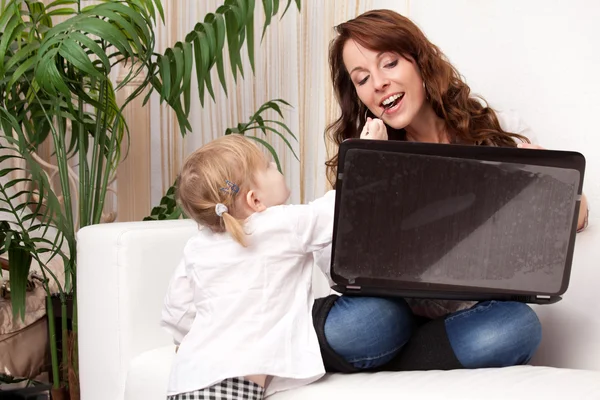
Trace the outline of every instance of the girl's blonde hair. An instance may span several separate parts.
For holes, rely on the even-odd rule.
[[[241,135],[231,134],[214,140],[192,153],[185,161],[176,184],[177,198],[185,214],[199,224],[209,228],[214,232],[228,232],[241,245],[246,246],[245,233],[243,227],[243,221],[235,218],[236,210],[242,204],[251,184],[254,184],[254,175],[262,167],[266,167],[265,157],[258,147],[248,139]],[[220,218],[216,212],[216,206],[219,202],[229,208]]]

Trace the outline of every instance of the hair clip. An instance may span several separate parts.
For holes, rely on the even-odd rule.
[[[225,181],[227,186],[219,189],[224,192],[233,194],[234,195],[238,193],[239,191],[239,186],[236,184],[235,184],[228,180]]]

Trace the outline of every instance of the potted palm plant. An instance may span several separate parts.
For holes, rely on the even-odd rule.
[[[221,86],[226,90],[225,77],[226,69],[235,76],[241,72],[242,49],[246,48],[252,69],[254,65],[254,24],[255,0],[227,0],[214,12],[206,15],[185,38],[161,54],[155,52],[154,25],[165,20],[161,0],[103,0],[90,3],[83,0],[58,0],[44,3],[33,0],[3,0],[0,6],[0,177],[10,178],[0,185],[0,222],[6,214],[12,218],[0,223],[0,254],[7,255],[14,316],[22,316],[25,309],[25,288],[32,261],[39,265],[48,299],[52,297],[50,282],[59,286],[55,294],[62,315],[66,315],[70,298],[73,309],[71,327],[63,317],[59,327],[55,326],[54,306],[47,306],[52,366],[52,379],[55,395],[64,394],[67,387],[71,390],[71,398],[78,398],[76,380],[77,370],[76,233],[81,227],[105,221],[104,205],[108,189],[130,138],[123,111],[132,100],[146,92],[146,101],[154,91],[176,112],[182,135],[192,129],[189,122],[192,73],[197,78],[200,100],[204,101],[205,91],[214,96],[210,72],[216,66]],[[280,135],[292,149],[286,136],[293,136],[284,123],[264,119],[261,115],[266,110],[278,110],[285,101],[275,100],[265,104],[250,119],[227,132],[244,133],[255,129]],[[280,10],[280,0],[262,0],[265,17],[264,31]],[[141,83],[122,104],[118,104],[116,92],[134,79]],[[127,68],[127,77],[115,86],[109,77],[116,67]],[[45,162],[38,152],[45,143],[51,143],[53,163]],[[62,260],[65,278],[58,277],[48,265],[51,260]],[[257,139],[278,159],[275,151],[265,140]],[[60,361],[56,338],[59,331],[62,336]],[[285,13],[293,1],[287,0]],[[225,66],[225,50],[230,64]]]

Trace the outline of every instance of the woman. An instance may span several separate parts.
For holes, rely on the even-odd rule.
[[[329,60],[335,93],[341,108],[341,117],[328,128],[329,137],[338,145],[347,138],[362,138],[476,145],[539,148],[519,133],[519,127],[504,115],[495,113],[483,100],[472,97],[469,88],[442,53],[409,19],[389,10],[377,10],[365,13],[336,27],[338,35],[331,44]],[[501,367],[528,363],[541,341],[541,326],[536,314],[524,303],[489,301],[473,305],[455,302],[424,301],[408,303],[403,299],[336,296],[316,300],[313,315],[326,367],[330,370],[349,372],[367,369],[398,370]],[[581,229],[586,225],[587,205],[584,197],[578,225]],[[336,155],[327,162],[330,180],[334,177],[337,160]],[[415,312],[434,319],[428,320],[416,316]]]

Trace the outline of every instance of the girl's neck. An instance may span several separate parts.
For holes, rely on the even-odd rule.
[[[244,203],[240,208],[240,206],[236,207],[236,209],[235,218],[241,220],[245,220],[249,218],[254,214],[255,214],[255,211],[250,208],[249,206]]]
[[[245,196],[241,194],[236,195],[233,206],[229,211],[230,215],[234,217],[235,219],[244,221],[251,216],[254,212],[248,205],[245,200]]]
[[[424,103],[419,112],[415,117],[410,125],[405,128],[407,141],[437,143],[449,143],[449,139],[448,134],[444,120],[438,117],[429,103]]]

